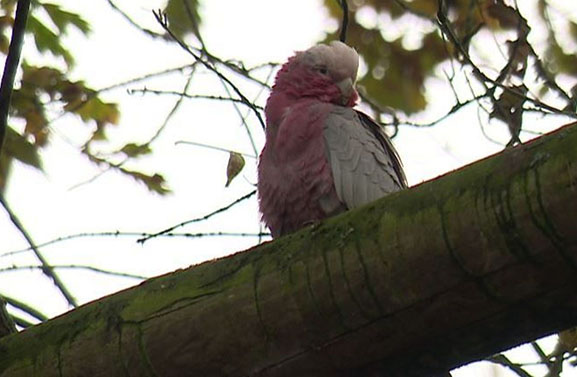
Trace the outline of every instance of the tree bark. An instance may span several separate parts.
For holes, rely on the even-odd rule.
[[[403,376],[432,375],[577,324],[577,127],[566,127],[530,143],[506,151],[406,191],[395,194],[292,235],[231,256],[146,281],[141,285],[88,304],[31,329],[0,339],[0,376]]]

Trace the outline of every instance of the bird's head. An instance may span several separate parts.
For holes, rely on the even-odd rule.
[[[354,106],[359,97],[355,89],[355,84],[359,61],[359,56],[354,49],[339,41],[334,41],[327,44],[320,44],[312,47],[305,51],[298,52],[286,62],[277,74],[273,91],[281,90],[287,95],[297,98],[306,97],[316,98],[322,101],[345,106]]]

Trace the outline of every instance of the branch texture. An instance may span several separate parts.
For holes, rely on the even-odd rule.
[[[0,152],[1,154],[8,121],[8,116],[15,77],[19,64],[23,41],[30,5],[30,0],[19,0],[17,6],[10,45],[5,63],[4,70],[0,86]]]
[[[577,324],[577,235],[575,225],[577,210],[577,127],[567,127],[437,179],[387,197],[304,230],[235,255],[155,278],[135,287],[81,307],[65,315],[0,340],[0,376],[32,376],[38,370],[45,376],[180,376],[184,375],[215,376],[431,376]]]

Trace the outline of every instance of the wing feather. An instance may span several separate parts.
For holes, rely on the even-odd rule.
[[[325,122],[323,133],[327,156],[332,172],[338,198],[349,208],[355,208],[391,193],[407,187],[400,159],[390,140],[384,133],[381,127],[365,114],[347,107],[334,106]]]

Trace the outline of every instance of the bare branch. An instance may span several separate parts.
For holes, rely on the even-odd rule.
[[[218,209],[204,216],[197,218],[185,221],[156,233],[147,236],[139,239],[138,238],[137,242],[142,244],[148,240],[171,232],[176,229],[189,224],[206,220],[218,214],[226,211],[234,206],[239,203],[253,196],[257,192],[254,190],[239,198],[225,206]]]
[[[11,100],[14,82],[17,70],[19,65],[24,36],[26,27],[31,0],[18,0],[14,22],[12,30],[12,35],[4,68],[2,79],[0,85],[0,154],[1,156],[8,120],[8,116]]]
[[[444,0],[438,0],[439,8],[437,15],[437,22],[439,27],[443,33],[455,47],[464,60],[471,68],[474,74],[478,79],[492,95],[496,88],[500,88],[514,96],[525,101],[533,103],[537,107],[552,113],[562,114],[572,118],[577,118],[577,114],[574,112],[567,111],[555,107],[533,98],[526,96],[525,93],[513,89],[496,80],[490,78],[478,68],[478,66],[474,63],[454,32],[451,27],[446,15],[446,9]],[[492,87],[486,86],[491,83]]]
[[[60,237],[41,243],[34,245],[35,248],[40,248],[65,241],[71,240],[79,238],[96,237],[107,237],[105,236],[116,237],[126,236],[131,237],[143,237],[148,234],[141,232],[130,232],[112,231],[107,232],[96,232],[78,233],[70,235]],[[32,245],[31,247],[5,252],[0,254],[0,258],[15,255],[32,250]]]
[[[347,0],[337,0],[339,4],[341,7],[343,14],[342,19],[341,28],[339,36],[339,40],[344,43],[346,42],[346,37],[349,19],[349,10]]]
[[[142,232],[132,232],[111,231],[107,232],[96,232],[78,233],[60,237],[35,245],[36,248],[40,248],[59,243],[80,238],[97,237],[137,237],[141,238],[149,236],[150,234]],[[210,232],[188,233],[168,233],[161,235],[164,237],[183,237],[190,238],[213,237],[259,237],[268,236],[271,234],[263,231],[256,233],[230,232]],[[32,247],[25,248],[6,252],[0,254],[0,258],[24,253],[32,250]]]
[[[222,80],[226,82],[246,105],[251,108],[260,123],[262,128],[265,129],[265,123],[258,109],[246,97],[234,83],[219,71],[212,65],[195,52],[185,43],[176,36],[170,29],[166,18],[162,11],[153,12],[153,13],[157,21],[171,37],[175,41],[189,54],[197,61],[204,65],[206,68],[214,73]]]
[[[502,354],[498,354],[486,359],[486,360],[499,365],[506,367],[517,374],[520,377],[533,377],[524,370],[521,366],[510,361],[506,356]]]
[[[129,94],[147,94],[147,93],[159,95],[173,95],[186,98],[193,99],[205,99],[219,101],[226,101],[240,104],[247,105],[243,100],[235,98],[229,97],[209,95],[197,94],[189,94],[183,91],[184,92],[165,90],[158,90],[146,88],[140,89],[133,89],[129,90]],[[260,106],[256,105],[252,105],[247,107],[252,108],[254,107],[260,110],[264,109]]]
[[[77,303],[75,299],[42,254],[37,247],[34,246],[35,244],[31,237],[26,230],[23,225],[13,211],[11,210],[2,194],[0,194],[0,203],[4,208],[8,214],[12,223],[18,230],[29,244],[34,254],[42,265],[42,272],[52,280],[54,284],[62,294],[71,306],[76,307]]]
[[[256,157],[258,156],[245,153],[239,152],[233,150],[215,146],[205,144],[191,141],[178,141],[174,143],[177,145],[181,144],[198,146],[200,147],[207,148],[223,152],[230,153],[236,153],[248,158],[254,159],[258,158]]]
[[[123,272],[112,271],[96,267],[85,265],[68,264],[66,265],[50,265],[50,269],[63,269],[82,270],[86,270],[102,274],[114,276],[119,277],[124,277],[133,279],[144,280],[150,277],[140,275]],[[43,269],[44,267],[40,265],[15,265],[7,267],[0,268],[0,273],[9,271],[30,270]]]
[[[130,25],[143,32],[147,35],[153,38],[160,39],[166,39],[165,35],[160,34],[148,29],[143,27],[135,22],[131,17],[122,10],[111,0],[107,0],[108,3],[111,7],[114,10],[124,18]]]
[[[8,296],[3,296],[6,302],[11,306],[27,314],[41,322],[46,321],[49,317],[35,309],[27,304]]]

